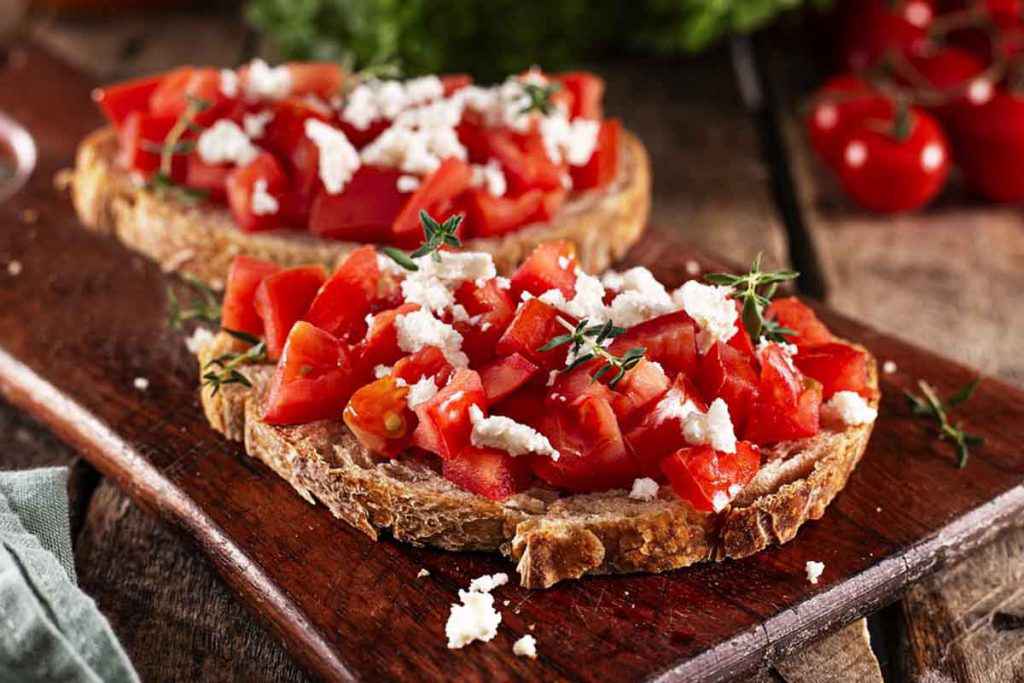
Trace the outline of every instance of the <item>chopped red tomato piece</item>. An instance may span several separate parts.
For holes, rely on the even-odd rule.
[[[493,500],[502,500],[527,488],[531,478],[530,470],[526,458],[516,458],[500,450],[468,446],[453,457],[443,460],[443,476],[461,488]]]
[[[739,314],[735,324],[736,331],[733,336],[728,339],[727,344],[749,357],[753,357],[755,352],[754,346],[750,337],[742,320],[742,306],[737,300],[736,307]]]
[[[273,114],[266,127],[263,140],[266,147],[276,155],[286,159],[302,140],[308,140],[305,133],[305,124],[308,119],[314,119],[326,122],[331,114],[301,98],[289,98],[273,104],[271,110]]]
[[[364,385],[353,393],[343,412],[344,421],[364,447],[372,452],[389,457],[395,457],[409,446],[416,423],[416,417],[407,406],[408,386],[401,385],[392,377],[386,377]]]
[[[553,219],[568,198],[569,192],[566,188],[562,187],[542,192],[541,200],[536,211],[529,219],[528,223],[539,222],[547,222]]]
[[[444,96],[448,97],[465,87],[472,84],[473,80],[469,74],[458,73],[454,74],[446,74],[439,76],[444,89]]]
[[[409,303],[375,314],[367,332],[365,340],[361,343],[361,357],[366,367],[371,370],[378,365],[392,365],[404,355],[398,344],[397,328],[395,323],[397,316],[413,312],[420,308],[418,304]]]
[[[591,72],[567,72],[555,76],[555,80],[571,95],[570,119],[578,117],[597,120],[603,116],[602,105],[605,87],[605,81]]]
[[[597,397],[611,404],[614,398],[614,394],[604,382],[596,381],[593,376],[601,365],[601,361],[593,360],[566,372],[559,372],[555,376],[545,400],[547,404],[556,409],[569,405],[576,405],[588,398]],[[549,375],[548,383],[552,381]]]
[[[465,282],[455,292],[455,301],[464,307],[467,313],[474,322],[456,322],[455,327],[463,337],[462,349],[469,357],[473,365],[480,365],[494,357],[496,344],[515,316],[515,306],[507,290],[501,288],[496,279],[491,279],[478,286],[473,282]]]
[[[507,130],[482,129],[477,131],[477,139],[470,144],[480,148],[478,152],[485,158],[493,158],[498,160],[505,174],[510,191],[516,195],[534,189],[550,190],[562,187],[563,168],[553,162],[548,156],[539,133],[517,134]]]
[[[819,344],[833,341],[834,337],[825,325],[818,318],[812,309],[795,297],[776,298],[766,310],[766,317],[773,320],[783,327],[795,332],[793,336],[788,337],[789,341],[799,346],[810,344]]]
[[[716,398],[722,398],[728,406],[731,419],[737,431],[741,430],[747,420],[757,396],[760,381],[752,359],[729,345],[717,341],[700,360],[696,378],[703,395],[708,402]]]
[[[426,178],[422,180],[420,187],[410,196],[396,218],[391,228],[391,232],[394,242],[402,246],[412,246],[420,244],[423,238],[423,230],[420,218],[420,211],[425,210],[439,222],[448,217],[452,200],[469,187],[472,175],[469,165],[460,159],[452,157],[444,160],[438,168]]]
[[[322,266],[301,266],[280,271],[264,278],[255,291],[254,306],[262,321],[269,358],[274,359],[279,358],[287,338],[294,324],[303,317],[327,276]]]
[[[584,190],[605,187],[614,181],[618,175],[620,150],[621,124],[618,119],[605,119],[601,124],[596,147],[588,163],[583,166],[572,166],[570,170],[574,190]]]
[[[138,112],[147,113],[149,109],[149,100],[164,78],[164,74],[146,77],[121,82],[93,90],[92,97],[107,118],[115,127],[119,127],[131,112]]]
[[[625,427],[633,424],[643,417],[643,413],[650,410],[654,403],[668,391],[670,382],[660,364],[643,358],[638,364],[628,371],[622,379],[614,386],[611,404],[620,424]],[[607,373],[602,379],[607,379],[611,373]]]
[[[238,167],[227,176],[226,185],[229,206],[236,222],[242,230],[250,232],[274,229],[282,226],[281,207],[288,188],[288,180],[273,155],[264,152],[246,166]],[[272,205],[256,203],[257,185],[265,185],[262,189],[265,195],[264,202],[272,202]]]
[[[351,356],[345,345],[329,334],[305,322],[299,322],[291,330],[269,388],[264,418],[268,424],[297,424],[323,419],[337,419],[353,391],[364,381],[356,370]]]
[[[568,300],[574,295],[575,287],[576,248],[574,244],[568,241],[558,240],[543,243],[536,247],[511,276],[512,292],[516,298],[525,290],[536,297],[551,289],[559,289]]]
[[[661,459],[677,450],[687,446],[683,433],[684,424],[679,409],[688,402],[701,412],[707,412],[707,407],[695,385],[685,375],[681,374],[676,377],[670,393],[663,396],[643,414],[640,423],[626,434],[625,438],[643,475],[661,481],[664,477],[660,465]],[[661,400],[671,401],[664,410],[657,410]]]
[[[367,328],[365,318],[371,309],[371,303],[377,295],[380,273],[375,249],[370,246],[364,246],[350,253],[320,289],[304,316],[305,320],[343,340],[352,343],[361,340],[365,335]]]
[[[331,194],[321,186],[313,200],[309,220],[309,230],[317,235],[334,239],[362,242],[386,242],[390,234],[391,227],[406,201],[408,195],[398,190],[397,181],[402,174],[396,170],[363,165],[353,176],[340,193]]]
[[[340,92],[345,80],[345,73],[339,64],[331,62],[288,62],[286,66],[291,77],[291,96],[314,95],[327,100]]]
[[[437,386],[444,386],[447,382],[454,369],[445,357],[439,348],[432,346],[428,346],[399,360],[393,367],[391,376],[401,379],[410,385],[414,384],[425,377],[433,377]]]
[[[500,358],[481,368],[479,372],[486,397],[488,406],[492,406],[506,398],[534,377],[538,372],[538,367],[519,353],[513,353],[507,356]]]
[[[822,395],[824,400],[831,398],[836,392],[846,390],[856,392],[866,397],[872,397],[876,392],[870,388],[868,381],[868,365],[867,356],[863,351],[848,344],[835,342],[800,347],[799,353],[794,357],[794,362],[799,370],[822,384]]]
[[[160,150],[168,134],[176,123],[175,117],[154,116],[141,112],[133,112],[127,116],[118,132],[118,163],[124,168],[137,171],[147,176],[158,169],[160,164]],[[172,177],[179,180],[185,173],[185,159],[181,155],[173,157]]]
[[[755,445],[744,442],[737,442],[736,453],[717,452],[706,445],[681,449],[662,461],[661,467],[679,497],[687,501],[697,510],[703,512],[719,512],[726,508],[740,491],[753,479],[760,467],[760,451]]]
[[[419,447],[437,454],[446,459],[455,456],[469,446],[472,427],[469,411],[470,406],[475,405],[484,410],[486,403],[486,397],[478,372],[466,369],[459,369],[453,374],[449,383],[438,392],[435,397],[415,408],[420,421],[413,437],[413,444]]]
[[[217,69],[205,68],[182,67],[167,74],[152,94],[149,102],[151,114],[158,116],[181,117],[192,102],[202,102],[205,106],[193,116],[195,124],[206,126],[223,116],[230,105],[231,99],[221,92],[221,75]]]
[[[256,290],[263,279],[281,270],[276,264],[242,255],[235,257],[229,270],[221,314],[221,323],[223,328],[246,333],[255,336],[263,336],[263,323],[255,307],[254,300]]]
[[[536,299],[531,299],[523,304],[518,310],[513,320],[497,343],[496,350],[499,355],[519,353],[536,365],[546,370],[559,368],[564,365],[567,351],[565,345],[543,352],[538,350],[555,337],[565,333],[565,329],[557,320],[559,314],[556,309]]]
[[[495,197],[485,189],[471,189],[466,193],[467,219],[472,235],[484,237],[495,236],[510,232],[528,223],[540,211],[545,195],[543,191],[538,189],[527,191],[517,197]]]
[[[758,388],[758,397],[750,413],[745,432],[745,439],[760,444],[767,444],[813,436],[819,431],[819,408],[822,397],[821,384],[815,380],[806,378],[793,366],[787,353],[778,344],[770,344],[760,352],[761,370]]]
[[[643,347],[646,351],[645,355],[647,359],[658,362],[671,378],[681,372],[694,375],[697,367],[696,326],[692,319],[682,310],[657,317],[634,326],[615,338],[609,349],[612,354],[622,354],[634,347]]]
[[[190,154],[187,158],[186,170],[184,184],[189,187],[208,192],[213,199],[222,200],[226,198],[226,190],[227,180],[234,168],[229,164],[220,164],[214,165],[203,162],[197,154]]]

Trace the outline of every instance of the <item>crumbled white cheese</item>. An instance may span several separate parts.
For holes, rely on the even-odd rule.
[[[529,633],[516,640],[513,646],[513,651],[514,655],[534,659],[537,657],[536,642],[535,638]]]
[[[266,131],[266,126],[274,119],[274,113],[271,109],[253,114],[245,114],[243,117],[243,129],[248,136],[253,139],[263,137]]]
[[[421,184],[421,180],[417,176],[409,175],[400,175],[396,181],[396,186],[399,192],[406,193],[411,193],[417,190]]]
[[[339,194],[360,166],[360,156],[342,131],[311,117],[305,121],[305,135],[318,147],[319,167],[319,176],[329,194]]]
[[[439,167],[444,158],[455,157],[463,160],[467,158],[466,150],[459,140],[454,127],[440,126],[425,128],[416,128],[397,123],[387,129],[361,151],[362,160],[365,164],[395,168],[405,173],[424,176],[428,175]]]
[[[408,353],[414,353],[428,346],[434,346],[440,349],[445,357],[454,367],[461,368],[468,367],[469,359],[461,350],[463,336],[451,326],[436,319],[428,310],[420,309],[413,312],[396,316],[395,322],[400,349]]]
[[[416,577],[418,579],[425,578],[430,576],[430,571],[424,568],[421,568],[417,574]]]
[[[417,406],[430,400],[437,394],[438,390],[434,377],[431,376],[422,377],[411,386],[407,398],[407,405],[413,411]]]
[[[251,197],[251,207],[253,215],[272,215],[277,213],[279,208],[278,200],[267,192],[267,181],[261,178],[254,181]]]
[[[234,98],[238,95],[239,89],[239,76],[234,70],[228,69],[221,69],[219,77],[219,89],[220,93],[229,98]]]
[[[679,307],[665,288],[648,269],[641,267],[634,267],[622,273],[610,271],[601,278],[604,286],[619,293],[609,306],[610,317],[617,326],[629,327],[661,315],[673,312]]]
[[[697,341],[701,353],[705,353],[717,341],[727,342],[735,333],[738,314],[734,301],[729,297],[730,289],[722,286],[706,285],[691,279],[673,293],[673,298],[699,326]]]
[[[249,139],[245,133],[235,122],[228,119],[221,119],[200,134],[196,149],[201,160],[205,163],[213,165],[231,163],[241,166],[247,165],[258,156],[259,150]]]
[[[683,400],[683,394],[678,388],[672,387],[656,405],[654,413],[655,424],[660,424],[671,419],[678,419],[682,425],[688,416],[692,413],[700,411],[690,399]]]
[[[417,303],[439,314],[451,308],[455,314],[454,289],[466,281],[483,282],[496,276],[495,264],[490,254],[479,252],[441,252],[439,262],[429,255],[414,259],[419,270],[407,272],[401,286],[406,302]]]
[[[501,622],[501,614],[494,609],[494,597],[489,593],[459,590],[460,604],[452,603],[450,615],[446,623],[445,630],[449,649],[459,649],[476,640],[487,642],[493,639]]]
[[[825,564],[823,562],[813,561],[806,561],[805,568],[807,579],[811,584],[817,584],[825,568]]]
[[[837,391],[827,402],[822,405],[821,410],[824,417],[837,420],[851,426],[872,423],[877,417],[877,409],[871,407],[863,397],[855,391]]]
[[[381,364],[374,367],[374,376],[377,380],[391,375],[394,367]]]
[[[511,287],[511,281],[508,277],[499,276],[495,278],[498,288],[504,290],[509,290]]]
[[[377,265],[381,273],[404,278],[409,272],[388,255],[381,253],[377,253]]]
[[[491,196],[498,197],[502,197],[506,194],[507,188],[507,181],[500,164],[497,160],[492,159],[483,165],[479,165],[475,164],[471,166],[472,174],[471,181],[471,185],[475,187],[484,187]]]
[[[580,271],[575,282],[575,292],[573,298],[567,301],[560,290],[552,289],[542,294],[539,299],[575,318],[580,319],[586,318],[593,324],[604,323],[608,318],[608,310],[604,303],[605,290],[600,280],[595,277]]]
[[[7,271],[10,276],[14,277],[19,276],[23,269],[23,266],[21,262],[17,260],[10,260],[7,265]]]
[[[531,427],[504,416],[493,416],[485,417],[479,406],[471,405],[469,411],[472,424],[471,442],[474,446],[495,448],[516,456],[532,453],[547,455],[554,461],[559,460],[559,453],[545,436]]]
[[[439,77],[430,75],[410,80],[406,82],[371,80],[360,84],[350,92],[344,101],[342,109],[342,119],[360,130],[366,130],[377,119],[395,119],[404,111],[442,98],[444,94],[444,87]],[[456,103],[461,113],[461,101]]]
[[[186,348],[193,354],[198,354],[202,348],[203,348],[215,338],[214,334],[209,330],[203,327],[197,327],[190,336],[185,339]]]
[[[639,478],[634,480],[629,496],[632,499],[644,501],[651,501],[658,497],[659,485],[654,479],[646,478]]]
[[[134,388],[140,391],[144,391],[148,389],[149,385],[149,381],[147,378],[139,376],[141,377],[136,377],[133,381]]]
[[[281,100],[290,94],[292,86],[292,78],[289,69],[283,65],[271,68],[264,60],[254,59],[248,67],[245,85],[245,94],[249,100]]]
[[[503,572],[499,572],[492,575],[484,575],[477,578],[472,581],[469,587],[469,591],[475,592],[490,593],[495,589],[508,583],[509,578],[507,574]]]
[[[896,372],[898,368],[896,363],[892,360],[888,360],[883,363],[882,369],[885,374],[892,374]]]
[[[540,120],[540,132],[547,156],[557,165],[565,161],[574,166],[582,166],[588,163],[596,147],[600,125],[599,121],[578,118],[570,122],[565,114],[556,111]]]
[[[693,445],[708,445],[716,451],[727,453],[735,453],[737,441],[729,413],[728,406],[720,397],[712,402],[706,414],[696,410],[685,417],[683,428],[683,435],[687,442]]]
[[[453,292],[440,279],[420,270],[409,273],[401,283],[401,288],[404,299],[407,303],[416,303],[427,309],[439,314],[455,305]]]
[[[766,349],[772,346],[777,346],[784,352],[783,357],[790,370],[795,373],[798,372],[792,358],[799,352],[798,348],[793,344],[785,342],[776,342],[765,339],[761,339],[756,347],[755,352],[759,360],[761,360],[762,355]]]

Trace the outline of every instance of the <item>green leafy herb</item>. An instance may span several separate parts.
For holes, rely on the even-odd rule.
[[[441,258],[439,252],[442,247],[447,246],[458,248],[462,246],[461,240],[456,236],[456,232],[463,219],[463,215],[456,215],[452,216],[440,224],[429,215],[425,210],[421,210],[419,214],[425,236],[425,243],[411,254],[411,258],[417,258],[430,254],[435,261],[440,262]]]
[[[197,132],[201,130],[195,122],[195,116],[209,107],[210,102],[186,94],[187,105],[184,111],[167,134],[160,148],[160,162],[158,170],[147,184],[147,188],[159,193],[170,194],[190,204],[205,198],[207,193],[179,185],[172,178],[172,165],[174,156],[190,153],[195,147],[194,141],[180,139],[188,131]]]
[[[761,271],[762,254],[759,253],[755,258],[748,273],[744,275],[736,275],[725,273],[708,274],[704,279],[714,284],[731,287],[734,297],[742,303],[742,320],[754,344],[763,337],[771,341],[785,342],[785,335],[793,335],[792,331],[764,319],[764,312],[774,295],[779,284],[796,279],[800,273],[791,270]]]
[[[172,287],[168,286],[167,293],[169,304],[168,324],[175,329],[181,329],[185,321],[192,320],[197,320],[220,325],[221,305],[217,292],[204,283],[189,275],[181,275],[193,293],[191,301],[184,307],[179,301]]]
[[[592,376],[594,382],[610,371],[615,370],[615,375],[609,382],[609,386],[613,387],[643,358],[646,351],[644,347],[633,347],[620,356],[612,355],[605,347],[605,343],[624,332],[624,328],[614,326],[611,321],[601,324],[591,325],[587,319],[583,319],[575,326],[560,316],[556,319],[570,333],[555,337],[537,350],[541,352],[549,351],[566,344],[570,344],[570,354],[574,360],[561,371],[568,372],[596,358],[605,361]]]
[[[537,112],[545,116],[549,115],[554,109],[554,104],[551,97],[562,88],[559,83],[540,84],[527,82],[522,85],[525,94],[530,101],[520,110],[520,114],[525,114],[533,112]]]
[[[418,271],[419,267],[405,252],[397,248],[389,246],[381,247],[381,252],[388,256],[400,266],[405,269],[411,271]]]
[[[961,469],[966,465],[969,455],[969,447],[983,445],[983,438],[969,433],[961,428],[959,423],[952,423],[948,416],[949,410],[971,398],[981,378],[972,381],[947,398],[945,402],[941,400],[933,387],[924,380],[919,380],[918,385],[921,391],[921,397],[905,391],[907,399],[914,415],[932,418],[939,424],[939,438],[953,442],[958,456],[958,465]]]
[[[214,396],[222,386],[230,384],[240,384],[247,387],[252,386],[248,378],[238,370],[239,366],[264,362],[268,360],[265,342],[243,332],[226,329],[222,330],[250,347],[243,352],[229,352],[216,357],[209,361],[203,368],[203,386],[211,386]]]

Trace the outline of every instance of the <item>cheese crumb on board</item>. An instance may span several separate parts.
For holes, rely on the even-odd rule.
[[[417,574],[415,578],[420,579],[425,578],[430,576],[430,571],[424,568],[421,568]]]
[[[144,391],[148,389],[149,385],[149,381],[147,378],[139,376],[141,377],[137,377],[133,380],[133,384],[136,389],[140,391]]]
[[[888,360],[883,363],[882,369],[885,374],[892,374],[896,372],[898,368],[896,363],[892,360]]]
[[[825,564],[823,562],[813,561],[807,561],[805,567],[807,579],[811,584],[817,584],[825,568]]]
[[[472,581],[469,587],[469,591],[488,593],[499,587],[507,584],[509,579],[508,574],[501,572],[490,575],[484,575],[477,578]]]
[[[449,649],[459,649],[477,640],[485,642],[492,640],[496,635],[502,617],[494,608],[494,597],[489,593],[459,590],[460,604],[452,603],[450,614],[445,627],[445,632],[448,640],[447,645]]]
[[[657,498],[659,488],[659,484],[654,480],[650,478],[637,478],[633,483],[629,496],[632,500],[651,501]]]
[[[23,267],[21,262],[17,260],[11,260],[7,265],[7,271],[10,276],[15,277],[19,275],[22,271]]]
[[[527,657],[535,660],[537,656],[536,645],[536,640],[532,635],[526,634],[515,642],[513,646],[513,652],[516,656]]]
[[[877,409],[870,406],[865,399],[855,391],[837,391],[821,408],[823,415],[828,418],[838,420],[850,426],[873,423],[877,417]]]
[[[547,455],[554,461],[558,461],[560,453],[552,446],[547,437],[531,427],[504,416],[493,416],[485,417],[479,406],[473,405],[469,407],[470,418],[472,423],[471,442],[474,446],[495,448],[516,456],[532,453]]]

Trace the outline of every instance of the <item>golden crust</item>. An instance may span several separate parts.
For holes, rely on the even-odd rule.
[[[235,255],[244,254],[289,266],[310,263],[322,263],[329,267],[360,244],[322,239],[295,231],[248,233],[238,230],[225,207],[194,206],[160,197],[138,186],[127,172],[115,166],[116,132],[108,127],[93,132],[80,144],[71,181],[71,198],[82,223],[88,228],[117,237],[128,246],[154,259],[167,271],[182,271],[215,286],[220,286]],[[554,239],[566,239],[576,243],[581,266],[589,272],[602,272],[634,245],[644,231],[650,207],[650,167],[646,150],[637,138],[625,131],[620,176],[608,189],[574,195],[550,223],[526,227],[503,237],[468,240],[466,248],[491,253],[500,272],[508,273],[539,243]]]

